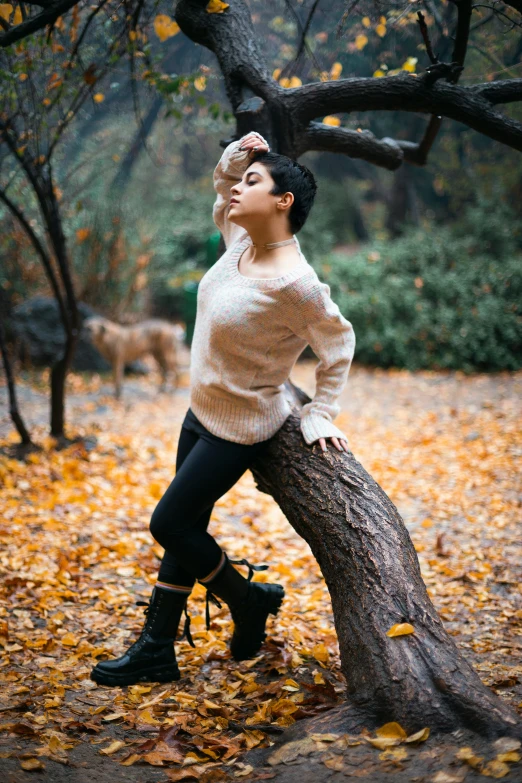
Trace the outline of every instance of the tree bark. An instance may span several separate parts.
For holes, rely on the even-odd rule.
[[[252,472],[258,488],[274,498],[296,532],[307,541],[319,564],[330,593],[340,650],[342,670],[347,682],[347,703],[315,718],[297,722],[291,734],[315,731],[353,730],[376,727],[390,721],[398,721],[409,734],[428,726],[433,733],[467,728],[487,737],[521,734],[522,728],[515,713],[484,685],[446,632],[427,594],[413,543],[394,504],[351,453],[339,453],[331,448],[324,455],[317,443],[311,447],[304,445],[299,425],[298,409],[311,399],[289,381],[286,386],[296,413],[289,417],[263,457],[253,465]],[[392,625],[409,622],[415,630],[413,634],[392,638],[386,635]]]
[[[7,348],[5,333],[2,321],[0,318],[0,350],[2,357],[7,384],[9,403],[9,412],[14,425],[21,438],[21,443],[25,446],[33,445],[30,434],[26,427],[22,417],[19,411],[16,394],[16,389],[10,361]]]

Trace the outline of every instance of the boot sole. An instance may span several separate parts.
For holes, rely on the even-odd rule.
[[[169,682],[179,680],[181,676],[179,669],[170,665],[166,665],[147,669],[139,670],[132,673],[120,674],[104,672],[102,670],[92,671],[89,678],[100,685],[117,686],[132,685],[141,682]]]
[[[276,616],[280,610],[285,594],[284,588],[277,584],[278,589],[271,607],[267,612],[267,620],[269,614]],[[264,637],[256,648],[254,648],[246,654],[240,655],[234,654],[231,649],[233,659],[239,661],[255,657],[259,651],[266,638],[266,633],[264,633]]]

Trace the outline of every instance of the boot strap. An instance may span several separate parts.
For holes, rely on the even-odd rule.
[[[206,599],[205,613],[206,621],[206,629],[209,630],[210,628],[210,613],[209,602],[211,601],[219,608],[223,607],[221,603],[215,595],[207,588]]]
[[[248,581],[251,581],[252,577],[253,577],[254,571],[263,571],[268,570],[269,566],[267,565],[253,565],[245,558],[238,560],[233,560],[229,558],[229,562],[232,564],[242,565],[246,565],[248,567],[249,571],[248,577]]]
[[[256,571],[264,571],[268,569],[269,565],[253,565],[245,558],[238,560],[233,560],[227,557],[228,562],[235,565],[245,565],[249,568],[248,582],[251,582],[255,570]],[[209,602],[211,601],[221,609],[221,604],[215,595],[214,595],[207,586],[206,603],[206,627],[208,631],[210,628],[210,615]]]
[[[180,641],[186,638],[189,644],[194,648],[196,647],[191,634],[190,629],[190,625],[191,619],[189,613],[188,615],[186,605],[184,609],[185,615],[185,620],[183,632],[179,640]]]

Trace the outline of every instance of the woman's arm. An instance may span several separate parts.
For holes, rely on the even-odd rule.
[[[260,149],[264,145],[269,150],[268,144],[261,135],[254,131],[227,145],[214,171],[213,178],[214,187],[217,193],[217,197],[213,207],[213,220],[223,236],[227,250],[245,233],[245,229],[228,220],[228,212],[231,195],[230,188],[242,179],[243,174],[254,159],[251,154],[252,146],[244,150],[239,150],[243,142],[250,136],[258,137]]]
[[[304,406],[300,411],[302,435],[308,445],[321,438],[336,438],[347,441],[346,436],[332,421],[341,412],[337,400],[346,383],[355,349],[355,336],[351,323],[342,316],[338,306],[330,299],[330,287],[315,276],[307,275],[293,283],[291,292],[292,300],[288,311],[291,316],[289,325],[293,332],[307,341],[319,359],[315,372],[316,382],[316,391],[312,401]]]

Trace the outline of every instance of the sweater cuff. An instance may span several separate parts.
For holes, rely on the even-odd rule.
[[[306,443],[310,445],[320,438],[327,438],[336,437],[343,440],[348,440],[347,436],[332,422],[328,416],[316,411],[306,411],[301,413],[301,420],[300,424],[302,434]]]

